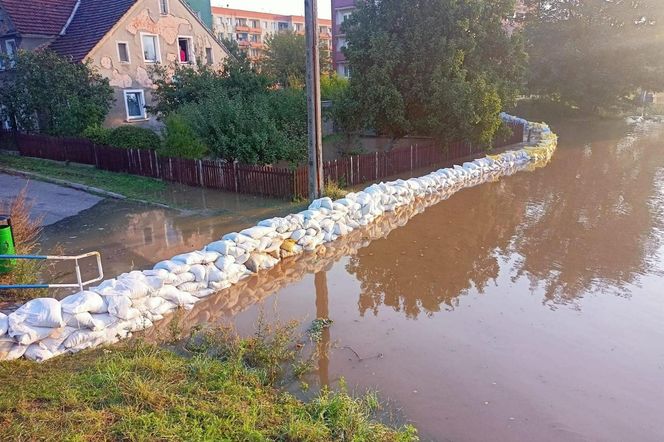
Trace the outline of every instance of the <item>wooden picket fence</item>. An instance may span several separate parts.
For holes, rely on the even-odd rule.
[[[93,165],[98,169],[155,178],[187,185],[240,193],[282,198],[306,198],[308,193],[308,171],[306,165],[293,169],[279,167],[246,165],[215,160],[194,160],[159,156],[155,150],[141,149],[124,149],[95,144],[88,139],[55,137],[0,131],[0,146],[9,142],[9,138],[23,156]],[[369,154],[348,156],[324,163],[323,167],[325,183],[333,181],[346,186],[353,186],[379,180],[423,168],[450,164],[454,161],[482,154],[485,148],[466,142],[457,142],[449,145],[444,149],[434,145],[414,146]],[[522,125],[512,125],[512,136],[495,142],[493,146],[500,147],[523,141],[524,129]]]

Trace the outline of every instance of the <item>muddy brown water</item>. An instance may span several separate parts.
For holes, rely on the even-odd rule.
[[[261,310],[269,320],[301,319],[304,330],[315,317],[328,317],[335,322],[323,335],[322,353],[310,382],[337,386],[342,377],[355,392],[373,388],[419,430],[423,440],[480,441],[486,440],[657,441],[664,440],[664,344],[664,125],[630,126],[611,122],[553,124],[561,142],[553,161],[546,168],[521,173],[463,191],[427,209],[415,207],[387,217],[365,231],[356,232],[316,253],[281,262],[277,267],[206,300],[178,320],[184,325],[231,322],[249,334]],[[144,225],[154,227],[145,237],[169,236],[169,228],[158,232],[154,226],[171,225],[178,246],[168,251],[168,257],[191,245],[197,246],[234,225],[220,225],[220,219],[175,221],[167,216],[148,212],[132,221],[138,238]],[[164,252],[162,240],[136,253],[136,261],[148,262]],[[147,333],[147,338],[168,332],[169,317]]]

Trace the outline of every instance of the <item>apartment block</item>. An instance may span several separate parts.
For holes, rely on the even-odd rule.
[[[213,19],[213,29],[216,36],[220,39],[224,38],[237,41],[241,49],[245,50],[252,60],[257,60],[264,54],[266,42],[269,36],[282,31],[291,31],[304,35],[305,27],[305,21],[304,16],[284,15],[219,7],[212,7]],[[319,30],[321,42],[331,51],[332,34],[331,30],[332,22],[326,19],[319,19]]]

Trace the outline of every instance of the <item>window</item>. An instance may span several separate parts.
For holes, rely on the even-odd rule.
[[[121,63],[130,63],[130,60],[128,44],[125,42],[118,42],[117,44],[118,54],[118,58]]]
[[[144,58],[144,62],[155,63],[160,62],[159,45],[158,36],[149,34],[142,34],[142,46]]]
[[[159,0],[160,12],[163,15],[168,15],[169,13],[169,5],[168,1],[170,0]]]
[[[216,17],[217,21],[216,19],[218,25],[223,25],[223,18],[221,17]]]
[[[237,18],[236,21],[236,26],[247,26],[247,24],[246,19],[242,18]]]
[[[180,63],[191,63],[194,61],[193,46],[193,37],[178,37],[178,43],[179,59]]]
[[[205,47],[206,61],[207,65],[211,65],[214,63],[213,54],[212,48],[207,47],[206,49]]]
[[[127,121],[135,120],[139,120],[146,119],[144,94],[143,90],[125,90],[124,93],[125,102],[127,117]]]
[[[263,29],[266,29],[267,31],[268,27],[268,23],[269,22],[265,21],[263,23]]]
[[[5,54],[2,54],[2,49],[0,46],[0,70],[5,70],[5,61],[8,61],[9,67],[14,67],[14,57],[17,51],[16,43],[15,39],[5,40],[4,44]]]

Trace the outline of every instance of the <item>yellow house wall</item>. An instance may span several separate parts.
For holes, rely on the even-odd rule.
[[[193,37],[195,61],[208,62],[205,58],[205,48],[212,48],[214,66],[220,66],[228,55],[223,48],[179,0],[169,0],[169,15],[160,15],[159,0],[140,0],[116,25],[87,56],[102,75],[108,78],[115,92],[115,101],[104,125],[113,126],[128,123],[127,118],[123,90],[140,89],[144,91],[147,107],[152,104],[151,90],[154,88],[149,73],[154,63],[144,61],[141,34],[145,33],[158,35],[161,64],[168,65],[178,64],[179,56],[178,37]],[[128,47],[130,63],[120,63],[117,42],[126,42]],[[148,119],[140,121],[132,120],[131,123],[146,126],[157,126],[156,118],[148,116]]]

